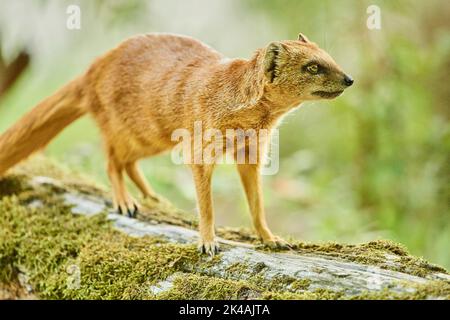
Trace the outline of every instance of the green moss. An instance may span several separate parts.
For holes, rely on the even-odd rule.
[[[240,277],[245,276],[249,277],[253,274],[250,274],[248,273],[252,271],[250,269],[249,271],[248,265],[244,263],[234,263],[227,267],[226,271],[225,269],[226,274],[225,275],[230,277],[234,277],[238,276]]]
[[[3,191],[4,195],[9,195],[21,193],[26,189],[31,189],[26,181],[31,177],[40,176],[48,177],[56,180],[63,188],[59,190],[57,185],[53,185],[42,188],[47,194],[45,196],[52,196],[50,193],[60,193],[64,191],[73,191],[77,193],[81,193],[99,196],[109,200],[111,196],[109,191],[103,186],[94,181],[89,177],[78,172],[76,172],[52,160],[41,155],[37,154],[28,160],[23,162],[13,169],[9,175],[0,179],[0,199]],[[195,215],[191,213],[184,212],[175,207],[168,201],[159,195],[157,200],[149,199],[140,199],[140,203],[146,208],[139,214],[139,219],[145,221],[163,223],[167,223],[195,229],[198,225],[198,221]],[[33,186],[32,190],[34,194],[40,189]],[[21,194],[21,197],[33,198],[28,194]],[[39,194],[34,198],[46,198],[43,194]]]
[[[271,281],[268,281],[264,278],[260,276],[253,276],[248,279],[249,281],[254,283],[264,288],[269,291],[278,291],[295,292],[307,290],[311,283],[311,280],[307,279],[300,279],[284,275],[279,275],[281,276],[276,276],[271,279]]]
[[[173,287],[169,290],[161,294],[157,295],[158,299],[225,299],[255,299],[260,297],[260,291],[254,286],[245,281],[237,281],[212,277],[206,276],[202,276],[191,274],[177,276],[173,282]]]
[[[313,291],[295,292],[276,292],[270,291],[266,292],[262,295],[262,299],[271,300],[333,300],[342,299],[345,295],[342,293],[333,291],[331,290],[320,289]]]
[[[24,181],[23,176],[19,175],[8,175],[10,176],[0,178],[0,199],[5,196],[7,196],[20,193],[29,188],[27,185]]]
[[[435,281],[422,285],[414,286],[415,292],[411,293],[407,295],[407,299],[413,300],[422,299],[427,299],[439,297],[444,298],[450,301],[450,282],[440,281]]]
[[[329,256],[347,261],[363,264],[377,266],[384,269],[401,272],[423,277],[433,273],[438,272],[449,274],[447,270],[439,266],[434,265],[418,257],[411,256],[405,247],[401,245],[388,240],[377,240],[366,243],[355,245],[333,243],[315,244],[300,242],[294,242],[292,246],[295,251],[299,253]]]
[[[432,281],[423,285],[416,285],[411,287],[411,292],[397,293],[387,288],[380,291],[363,292],[361,294],[349,296],[342,292],[323,289],[317,289],[313,291],[297,292],[277,292],[269,291],[262,294],[262,299],[296,300],[419,300],[437,298],[450,300],[450,284],[442,281]]]
[[[184,299],[191,298],[206,299],[415,299],[437,296],[450,298],[448,282],[440,281],[412,288],[412,293],[398,295],[387,289],[380,292],[367,292],[356,296],[348,297],[342,292],[320,289],[312,290],[312,280],[278,276],[267,282],[265,276],[266,265],[262,263],[250,268],[242,262],[231,265],[225,273],[224,279],[203,275],[221,259],[220,255],[211,260],[200,255],[194,245],[171,244],[157,238],[133,238],[113,229],[105,214],[92,217],[73,215],[68,207],[62,203],[59,194],[68,190],[103,195],[103,190],[83,179],[45,161],[29,169],[26,164],[12,174],[0,180],[0,283],[17,283],[17,276],[24,272],[39,298],[62,299]],[[363,245],[317,244],[294,243],[294,250],[302,254],[321,255],[378,266],[417,275],[425,276],[433,272],[447,272],[442,268],[432,265],[421,259],[410,256],[404,247],[388,241],[375,241]],[[159,201],[154,208],[141,218],[191,227],[195,226],[194,220],[180,217],[181,213]],[[60,186],[31,186],[28,182],[28,170],[35,174],[48,174],[63,182]],[[247,231],[223,228],[220,235],[233,240],[255,242],[256,238]],[[156,295],[152,288],[162,281],[173,281],[171,288]],[[74,270],[79,273],[79,282],[75,289],[72,285]],[[29,206],[36,199],[41,205]]]
[[[196,216],[191,213],[185,212],[175,207],[169,202],[161,196],[158,196],[158,201],[154,201],[153,199],[141,199],[141,204],[147,208],[139,215],[141,220],[151,222],[165,223],[184,227],[194,229],[196,229],[198,225],[198,221]]]
[[[56,202],[42,207],[32,208],[22,205],[18,196],[3,197],[0,203],[0,278],[1,282],[14,282],[19,271],[28,274],[28,280],[40,298],[53,299],[141,299],[156,298],[149,288],[174,273],[187,271],[194,264],[201,270],[215,263],[220,257],[210,260],[199,254],[195,245],[183,245],[167,243],[160,239],[147,237],[134,238],[114,230],[104,214],[91,217],[72,215],[68,207]],[[194,297],[203,298],[243,298],[248,297],[257,298],[259,294],[253,285],[248,282],[221,279],[193,274],[177,279],[171,292],[164,295],[173,299]],[[68,271],[73,265],[80,275],[78,288],[68,286],[71,275]]]
[[[185,263],[194,263],[199,260],[199,256],[194,246],[160,243],[156,246],[153,239],[135,239],[116,234],[103,239],[82,249],[76,262],[80,266],[81,276],[81,288],[75,291],[71,298],[110,299],[144,299],[153,297],[149,287],[166,278],[173,273],[182,270]]]
[[[450,300],[450,283],[443,281],[431,281],[427,283],[422,285],[408,285],[412,289],[411,292],[402,293],[398,293],[388,290],[387,288],[381,291],[377,292],[365,292],[361,294],[350,297],[346,299],[359,300],[420,300],[437,298]]]
[[[97,216],[90,219],[79,217],[72,217],[67,207],[56,205],[46,207],[45,210],[28,208],[21,205],[18,198],[14,196],[4,198],[0,203],[1,228],[0,241],[0,264],[1,270],[22,269],[29,271],[32,279],[44,276],[59,267],[60,261],[77,255],[80,246],[105,230],[107,225],[103,216]],[[10,272],[2,273],[2,279],[14,275]],[[66,231],[61,233],[63,227]]]
[[[290,277],[276,277],[269,282],[265,281],[262,274],[252,274],[244,280],[224,279],[196,274],[192,269],[193,264],[201,270],[214,264],[220,257],[211,260],[199,255],[194,245],[181,245],[167,243],[160,239],[147,237],[134,238],[114,230],[104,214],[91,217],[71,215],[69,208],[59,203],[36,208],[30,208],[21,204],[18,196],[3,197],[0,203],[0,282],[13,282],[19,272],[25,272],[30,283],[40,298],[61,299],[187,299],[317,299],[422,299],[435,296],[450,298],[450,285],[443,281],[435,282],[413,288],[416,292],[399,295],[387,290],[374,293],[370,292],[350,297],[341,292],[321,289],[309,291],[311,283],[310,279],[298,279]],[[183,275],[175,277],[171,288],[157,295],[150,288],[180,271]],[[75,288],[68,286],[70,275],[67,270],[73,265],[80,272],[79,287]],[[244,264],[234,264],[229,267],[229,272],[234,274],[240,270],[247,272]],[[185,274],[186,270],[193,273]]]
[[[218,227],[216,231],[217,235],[222,238],[233,241],[240,242],[244,242],[252,244],[260,244],[260,239],[256,236],[255,232],[248,228],[240,227],[241,228],[223,227]]]
[[[89,185],[94,186],[98,184],[89,177],[78,172],[72,170],[62,164],[55,161],[40,154],[36,154],[28,160],[20,163],[20,164],[13,168],[12,173],[23,175],[32,176],[44,176],[52,178],[65,183],[75,182],[82,182]]]
[[[173,285],[169,290],[157,295],[158,299],[196,299],[270,299],[293,300],[316,300],[337,299],[343,296],[343,293],[320,289],[313,292],[293,292],[284,290],[282,286],[273,285],[269,290],[267,286],[262,287],[252,279],[248,279],[244,281],[239,281],[203,276],[189,274],[189,275],[184,274],[174,278]],[[291,282],[291,286],[299,286],[295,289],[304,290],[308,288],[310,281],[295,280]]]
[[[312,282],[310,279],[301,279],[283,275],[275,276],[268,280],[263,271],[266,267],[265,263],[259,263],[252,268],[247,263],[234,263],[227,268],[224,277],[228,279],[245,279],[246,283],[263,291],[278,292],[276,291],[289,292],[299,292],[307,290]]]
[[[291,283],[291,288],[295,291],[303,290],[307,290],[311,284],[311,280],[309,279],[297,279]]]
[[[186,261],[192,262],[201,259],[194,245],[168,244],[154,238],[133,238],[113,230],[105,215],[91,217],[73,216],[67,207],[60,205],[48,206],[32,209],[21,205],[17,197],[6,197],[0,203],[1,226],[0,243],[0,277],[3,282],[12,281],[18,271],[25,271],[29,278],[29,282],[42,298],[113,298],[118,299],[150,297],[150,293],[145,289],[151,284],[163,279],[173,272],[180,270]],[[76,290],[67,289],[68,274],[66,268],[73,264],[80,272],[80,287]]]

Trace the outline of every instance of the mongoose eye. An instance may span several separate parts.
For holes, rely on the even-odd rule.
[[[307,71],[312,74],[317,74],[319,70],[319,66],[316,64],[311,64],[313,65],[309,65],[307,68]]]

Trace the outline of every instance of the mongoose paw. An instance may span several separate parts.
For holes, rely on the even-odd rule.
[[[198,246],[198,250],[203,254],[208,254],[212,257],[219,253],[220,249],[219,244],[215,241],[205,241],[201,240]]]
[[[136,218],[139,211],[138,205],[134,203],[128,204],[124,204],[126,203],[117,205],[117,212],[122,215],[122,214],[127,213],[127,216],[131,218]]]
[[[159,198],[155,195],[147,194],[149,195],[145,195],[145,198],[151,201],[156,203],[160,203],[161,202]]]
[[[292,249],[292,247],[288,242],[281,238],[277,236],[274,236],[270,238],[266,240],[267,239],[263,239],[263,244],[271,249]]]

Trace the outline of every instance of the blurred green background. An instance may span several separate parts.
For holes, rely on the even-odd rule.
[[[94,58],[131,35],[156,31],[192,35],[231,57],[250,57],[254,50],[274,40],[294,39],[300,31],[330,53],[343,68],[355,78],[355,85],[341,97],[332,101],[309,103],[285,118],[280,128],[280,169],[277,175],[264,177],[264,190],[269,224],[276,234],[311,241],[337,241],[353,243],[382,238],[386,238],[403,243],[415,254],[450,268],[450,192],[449,187],[450,167],[449,95],[450,72],[450,2],[445,0],[411,1],[367,1],[233,0],[65,1],[21,1],[3,1],[0,5],[0,47],[1,51],[0,78],[4,80],[8,66],[19,66],[11,84],[0,98],[0,132],[4,130],[38,102],[85,69]],[[65,130],[47,149],[46,153],[74,168],[80,169],[106,184],[107,180],[99,133],[90,119],[84,118]],[[173,165],[167,155],[142,161],[145,173],[158,192],[185,210],[195,211],[195,192],[188,167]],[[217,224],[233,226],[252,226],[237,175],[233,166],[220,166],[214,177],[214,192]],[[81,9],[81,30],[66,29],[66,7],[77,3]],[[373,4],[379,6],[381,13],[381,30],[368,30],[366,23],[368,18],[367,7]]]

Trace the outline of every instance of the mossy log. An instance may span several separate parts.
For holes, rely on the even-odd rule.
[[[8,288],[15,288],[10,297],[122,299],[348,299],[450,299],[450,276],[446,270],[409,254],[404,247],[389,241],[380,240],[358,245],[345,245],[333,243],[311,244],[294,241],[291,250],[275,251],[263,247],[250,231],[218,228],[221,253],[213,258],[197,253],[196,246],[198,237],[195,216],[176,209],[164,199],[154,202],[147,201],[136,220],[117,214],[111,208],[107,192],[84,177],[67,171],[43,158],[39,158],[18,168],[0,180],[0,293],[8,298]],[[18,284],[23,290],[17,290]]]

